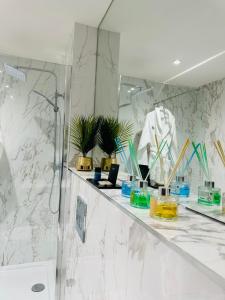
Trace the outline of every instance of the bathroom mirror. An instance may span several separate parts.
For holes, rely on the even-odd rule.
[[[105,65],[98,59],[97,66],[97,77],[103,74],[108,67],[115,76],[107,77],[107,85],[111,87],[104,90],[96,81],[96,96],[95,103],[99,108],[104,100],[109,98],[109,94],[114,93],[110,100],[113,104],[114,116],[116,108],[119,120],[130,120],[134,125],[133,141],[138,149],[146,122],[146,116],[152,111],[168,110],[174,118],[178,152],[187,137],[196,143],[205,143],[206,147],[211,180],[225,192],[225,169],[214,145],[215,140],[219,139],[225,148],[225,128],[224,124],[225,106],[225,42],[224,38],[225,18],[225,1],[217,1],[213,3],[209,1],[186,1],[174,0],[170,1],[146,0],[114,0],[99,28],[98,58],[108,48],[108,53],[105,57]],[[193,193],[197,194],[198,186],[203,184],[205,177],[195,156],[186,174],[191,183]],[[111,38],[113,34],[119,35],[119,43]],[[108,115],[113,109],[109,107],[109,110],[103,112]],[[186,160],[193,150],[191,145]],[[104,31],[107,38],[103,41],[102,36]],[[118,46],[119,56],[114,54]],[[116,71],[120,77],[117,82]],[[159,131],[164,130],[163,123]]]
[[[223,224],[225,224],[225,214],[221,212],[221,209],[215,207],[211,207],[200,205],[196,203],[188,203],[190,204],[185,204],[186,209],[187,209],[193,212],[197,213],[201,215],[207,216],[209,218],[213,220],[215,220]]]

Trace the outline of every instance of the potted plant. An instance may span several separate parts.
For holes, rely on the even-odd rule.
[[[79,156],[76,162],[76,169],[78,170],[89,171],[93,169],[93,162],[92,157],[87,157],[88,152],[92,150],[95,146],[97,141],[97,134],[99,126],[99,119],[91,115],[92,116],[75,116],[71,122],[70,129],[70,139],[71,143],[75,149],[81,153],[82,153],[82,156]]]
[[[99,117],[99,127],[98,140],[98,144],[102,151],[107,154],[107,157],[103,158],[102,157],[101,166],[102,170],[107,171],[109,171],[110,168],[112,163],[116,163],[117,162],[116,158],[116,154],[119,150],[115,141],[116,138],[119,138],[123,146],[125,146],[132,133],[132,129],[133,125],[130,123],[125,121],[121,122],[119,122],[116,118],[112,117]]]

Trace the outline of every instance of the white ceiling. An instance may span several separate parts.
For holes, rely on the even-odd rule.
[[[170,78],[219,53],[225,50],[225,0],[130,0],[115,0],[103,24],[103,28],[121,33],[120,66],[120,74],[163,82]],[[225,77],[225,54],[171,81],[170,84],[175,84],[193,86],[199,86],[208,82]],[[178,66],[174,66],[173,61],[178,58],[183,62]]]
[[[2,53],[60,63],[64,63],[66,54],[73,38],[72,34],[75,21],[81,23],[96,27],[102,18],[111,0],[24,0],[0,0],[0,52]]]

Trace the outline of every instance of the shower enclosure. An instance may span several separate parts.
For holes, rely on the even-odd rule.
[[[5,300],[16,299],[32,299],[39,291],[41,299],[55,300],[54,292],[57,252],[57,242],[62,170],[63,160],[63,131],[65,119],[66,87],[66,66],[22,58],[0,55],[0,265],[0,298]],[[19,70],[24,73],[24,80],[6,71],[5,64],[13,67],[20,66]]]

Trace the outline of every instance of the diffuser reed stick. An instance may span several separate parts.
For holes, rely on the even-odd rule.
[[[185,167],[183,168],[181,173],[184,174],[185,174],[185,173],[190,165],[193,159],[195,154],[196,154],[195,150],[194,150],[191,155],[187,162],[186,163]],[[197,144],[196,148],[197,150],[200,145],[200,142],[199,144]]]
[[[168,156],[172,163],[173,166],[175,164],[174,159],[171,152],[171,145],[169,146],[167,142],[166,143],[168,150]]]
[[[151,165],[149,168],[149,170],[145,178],[146,181],[148,177],[149,176],[151,171],[154,167],[156,162],[161,154],[165,146],[166,144],[167,146],[167,141],[164,141],[163,145],[162,144],[163,141],[162,141],[159,147],[160,149],[159,153],[158,151],[156,155],[156,156]]]
[[[203,145],[203,157],[205,162],[206,170],[208,175],[208,179],[210,177],[208,163],[207,153],[205,143]]]
[[[160,162],[160,170],[161,176],[159,177],[165,178],[164,173],[164,168],[163,159],[160,153],[160,147],[158,141],[157,135],[155,133],[155,140],[157,148],[157,155],[159,156]]]
[[[225,156],[223,148],[220,141],[218,140],[217,142],[220,149],[220,151],[224,161],[225,161]]]
[[[128,161],[124,148],[124,146],[123,146],[121,141],[119,137],[117,137],[116,139],[115,137],[115,142],[118,149],[119,155],[120,153],[121,160],[124,164],[126,169],[129,174],[133,174],[132,166],[130,165],[129,165]]]
[[[130,139],[128,142],[129,145],[130,157],[133,163],[138,175],[140,179],[143,179],[141,173],[138,162],[137,157],[136,151],[133,143]]]
[[[207,155],[206,151],[205,144],[200,144],[200,148],[201,158],[203,165],[204,168],[207,175],[207,178],[209,178],[209,171],[208,164]]]
[[[223,164],[224,164],[224,168],[225,166],[225,156],[223,148],[221,142],[218,140],[214,142],[214,144],[221,159]]]
[[[130,166],[129,166],[127,157],[125,152],[124,147],[121,142],[120,138],[116,137],[118,138],[115,138],[115,142],[119,153],[120,155],[121,161],[122,161],[124,165],[127,170],[127,171],[130,175],[132,171]]]
[[[184,156],[186,151],[189,146],[190,142],[190,140],[188,137],[182,148],[180,152],[179,156],[171,173],[165,185],[166,187],[167,188],[168,188],[171,182],[172,181],[176,174],[176,172]]]
[[[196,155],[199,162],[200,167],[202,170],[205,176],[205,177],[209,179],[209,177],[204,164],[203,161],[203,160],[198,151],[197,147],[193,141],[192,143],[193,147]]]

